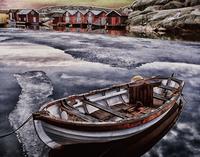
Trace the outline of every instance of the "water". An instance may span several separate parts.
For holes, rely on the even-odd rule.
[[[168,33],[162,32],[148,32],[144,33],[140,32],[130,32],[125,29],[126,28],[116,29],[111,29],[93,28],[85,28],[75,27],[57,26],[47,26],[31,25],[29,26],[19,25],[11,24],[11,25],[4,26],[8,28],[13,28],[15,27],[27,30],[32,30],[39,31],[37,30],[44,31],[48,31],[67,32],[83,33],[96,34],[101,34],[115,36],[126,36],[131,37],[150,38],[155,39],[174,40],[193,41],[200,41],[200,37],[198,33],[194,32],[187,32],[183,33],[177,32],[166,32]]]
[[[45,32],[15,29],[0,29],[0,78],[1,82],[0,87],[0,126],[1,124],[0,135],[20,125],[29,115],[40,107],[42,103],[48,101],[73,94],[85,92],[90,90],[109,86],[110,85],[128,81],[134,75],[140,74],[144,76],[165,75],[170,75],[175,72],[177,77],[186,81],[186,85],[184,89],[184,93],[188,103],[185,107],[178,123],[165,137],[148,152],[143,157],[160,157],[183,156],[188,157],[199,156],[200,152],[200,122],[198,122],[200,109],[199,105],[200,99],[200,82],[199,78],[200,74],[200,43],[196,42],[171,41],[150,39],[126,37],[119,36],[115,37],[104,35],[83,34],[68,32]],[[14,135],[0,141],[0,156],[6,157],[27,155],[30,156],[47,156],[49,149],[42,144],[35,134],[32,125],[32,121],[19,131],[17,137]]]

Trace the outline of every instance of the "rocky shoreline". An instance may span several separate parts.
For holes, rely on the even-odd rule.
[[[129,18],[127,22],[127,29],[129,32],[146,33],[172,33],[170,32],[177,33],[193,33],[200,32],[200,1],[198,0],[147,0],[149,1],[143,0],[135,0],[132,5],[129,6],[124,8],[123,9],[124,12],[129,12]]]

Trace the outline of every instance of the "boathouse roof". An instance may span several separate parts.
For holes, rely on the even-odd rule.
[[[119,15],[120,17],[121,15],[118,11],[114,10],[111,11],[106,14],[108,15],[114,12],[115,13]]]
[[[11,9],[10,8],[9,13],[16,13],[20,11],[20,9]]]
[[[16,14],[26,15],[30,13],[32,11],[38,12],[32,9],[24,9],[20,11]]]
[[[84,15],[87,14],[88,10],[77,10],[80,12]]]
[[[102,11],[100,11],[92,10],[91,12],[95,15],[99,15]]]
[[[68,12],[72,15],[74,15],[79,11],[75,10],[69,10],[65,11]]]

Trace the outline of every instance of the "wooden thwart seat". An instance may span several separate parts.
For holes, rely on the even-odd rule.
[[[79,118],[80,118],[86,121],[90,122],[93,121],[91,122],[96,122],[100,121],[100,120],[91,116],[87,115],[84,114],[79,111],[73,107],[64,103],[65,102],[61,101],[61,108],[66,111],[66,112],[76,116]]]
[[[91,101],[85,99],[84,101],[83,99],[83,103],[85,103],[99,109],[109,113],[116,116],[121,118],[124,119],[128,118],[128,116],[121,113],[113,110],[105,106],[103,106],[95,102],[91,102]]]
[[[167,86],[162,85],[158,87],[166,90],[174,91],[178,90],[178,89],[168,86]]]
[[[159,100],[165,101],[169,100],[167,98],[161,95],[155,93],[154,92],[153,97]]]

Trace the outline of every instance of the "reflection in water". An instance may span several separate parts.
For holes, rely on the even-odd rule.
[[[137,32],[130,32],[125,29],[126,28],[120,29],[110,29],[94,28],[88,27],[90,28],[71,27],[61,26],[47,26],[29,25],[30,26],[20,25],[16,26],[15,22],[14,24],[10,23],[9,26],[0,26],[0,28],[20,28],[30,30],[50,31],[69,32],[83,33],[100,34],[108,34],[114,36],[127,36],[131,37],[148,38],[157,39],[172,40],[176,40],[195,41],[200,41],[200,37],[198,33],[192,32],[186,33],[168,32],[145,32],[147,33],[141,32],[143,33]]]
[[[30,30],[40,30],[40,26],[38,25],[27,25],[29,26],[21,25],[16,25],[16,28],[18,28]]]
[[[23,25],[12,25],[12,29],[14,27],[23,29],[32,30],[48,31],[52,31],[67,32],[72,32],[83,33],[87,33],[104,34],[109,34],[115,36],[120,36],[127,35],[127,31],[124,29],[116,29],[108,30],[100,28],[101,29],[97,28],[86,28],[74,27],[58,26],[51,26],[53,27],[34,25],[27,25],[29,26]]]
[[[108,34],[116,36],[125,35],[127,34],[125,33],[127,33],[125,29],[119,29],[121,30],[117,29],[119,30],[115,29],[117,30],[113,29],[113,30],[100,29],[84,28],[71,27],[67,27],[63,26],[65,27],[53,27],[53,30],[57,31],[66,32],[72,32],[85,33],[89,33],[104,34]]]

